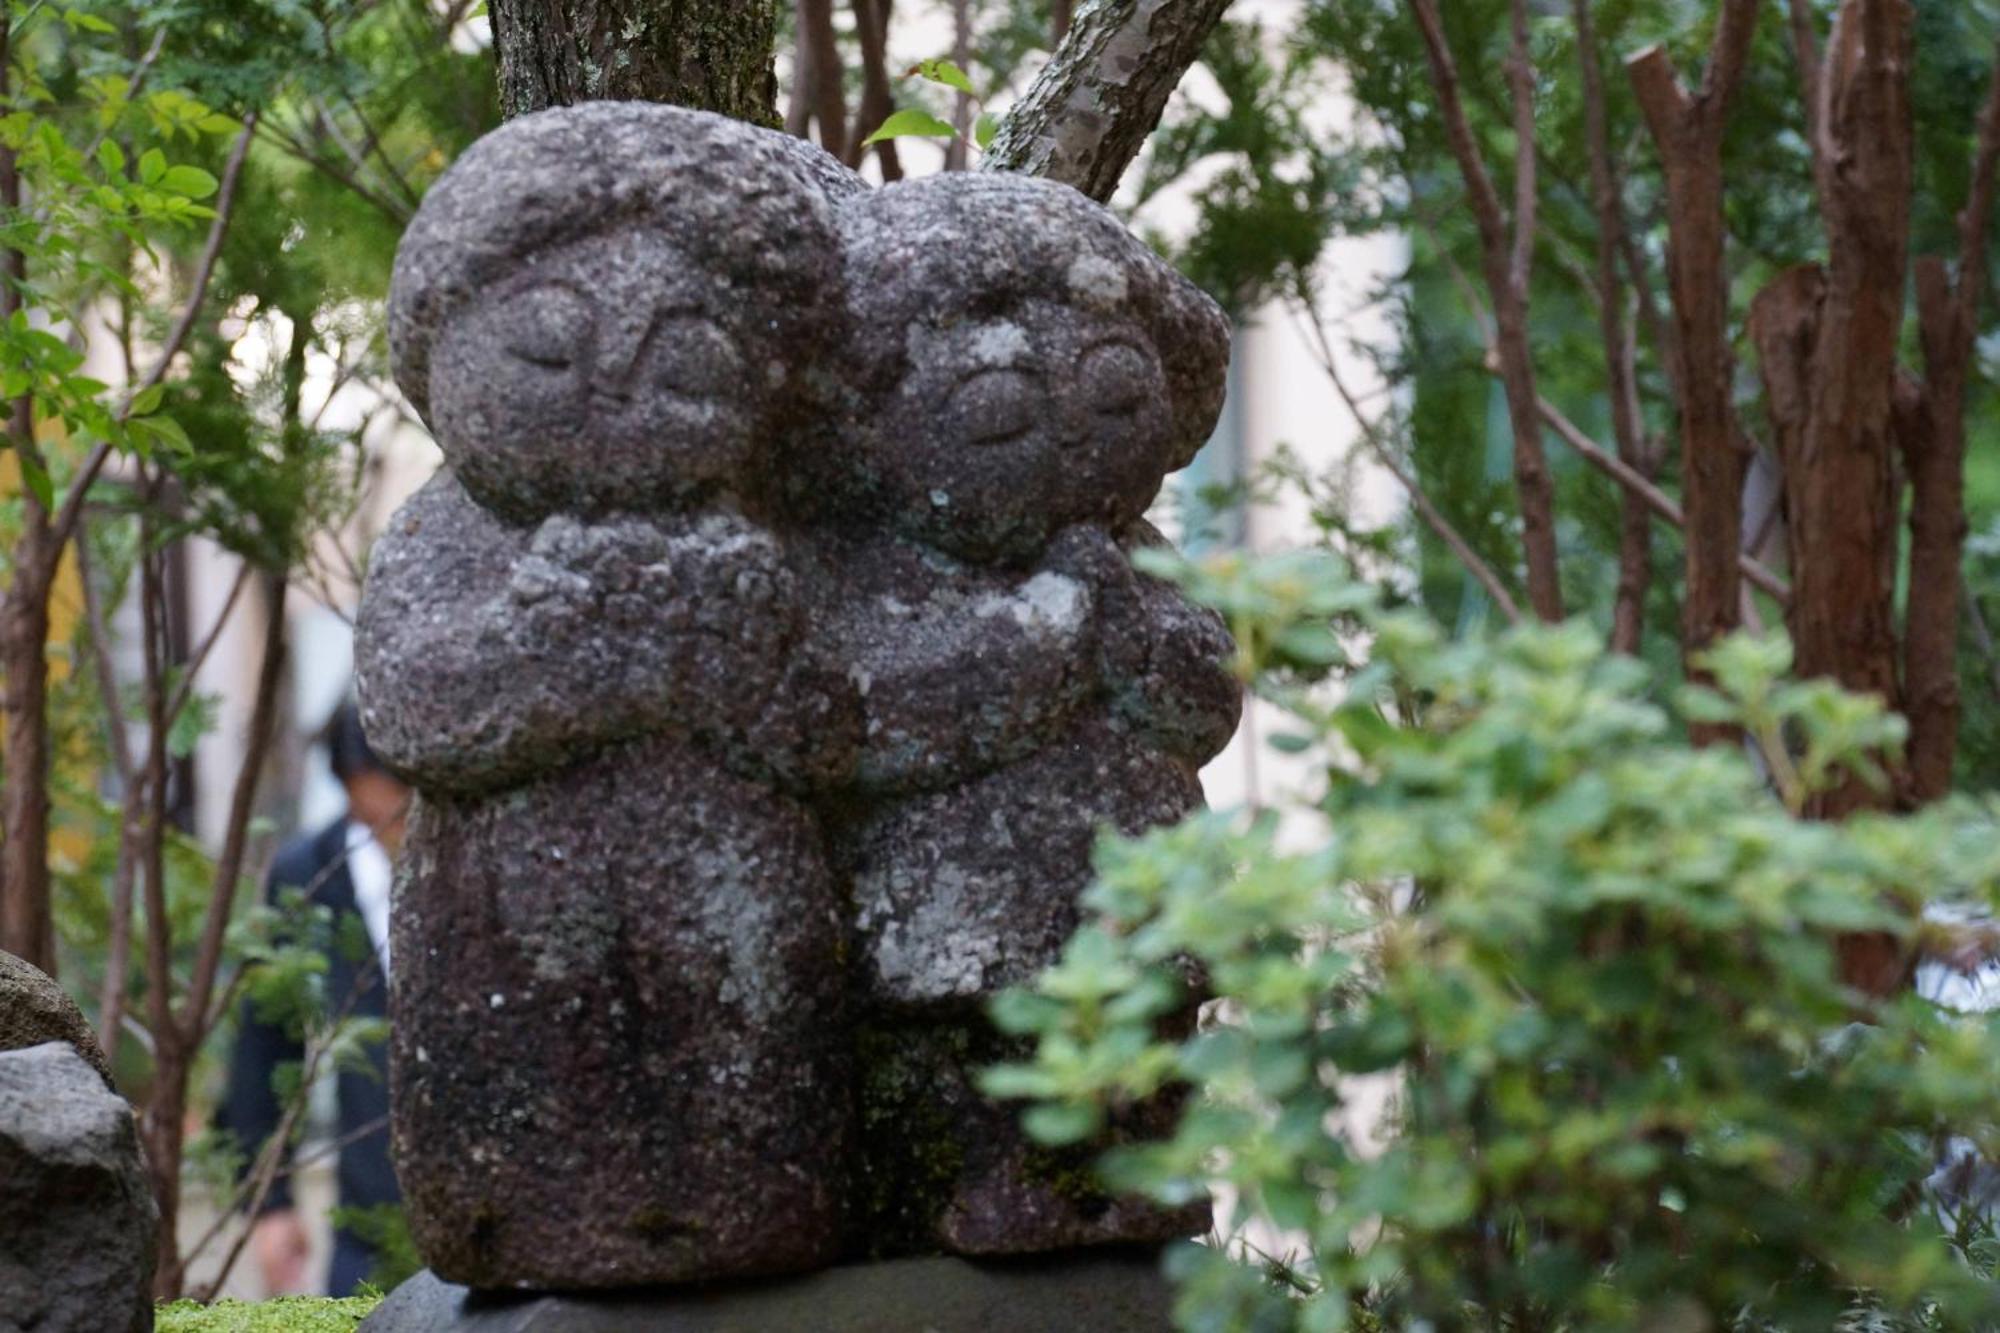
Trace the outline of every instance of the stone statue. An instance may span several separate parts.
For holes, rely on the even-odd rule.
[[[842,914],[806,794],[852,764],[852,687],[808,661],[809,610],[769,522],[774,450],[804,410],[803,376],[837,320],[838,253],[830,206],[782,135],[666,108],[601,104],[517,120],[478,143],[433,189],[399,249],[390,311],[399,383],[433,428],[448,465],[395,519],[372,557],[356,661],[370,743],[420,790],[392,927],[394,1147],[416,1241],[436,1273],[475,1287],[615,1287],[819,1266],[837,1254],[847,1138]]]
[[[862,1146],[875,1245],[969,1253],[1041,1251],[1097,1242],[1163,1240],[1201,1230],[1206,1213],[1171,1213],[1108,1199],[1088,1185],[1088,1154],[1059,1156],[1033,1148],[1018,1127],[1019,1107],[995,1106],[974,1091],[976,1071],[1015,1054],[992,1034],[983,1006],[1001,988],[1031,980],[1075,930],[1098,827],[1130,832],[1179,819],[1201,804],[1196,769],[1225,745],[1238,719],[1239,689],[1225,668],[1232,647],[1219,619],[1130,567],[1127,549],[1158,538],[1141,517],[1167,474],[1187,463],[1215,424],[1227,358],[1227,327],[1216,307],[1099,207],[1069,188],[1018,175],[957,173],[889,186],[842,207],[848,319],[837,434],[801,461],[830,649],[860,684],[867,725],[849,804],[829,821],[836,863],[850,886],[857,938]],[[1139,1116],[1121,1130],[1141,1133],[1157,1116]]]
[[[1231,734],[1239,705],[1221,622],[1130,567],[1148,501],[1213,427],[1227,359],[1226,327],[1215,308],[1100,209],[1066,188],[1022,178],[962,175],[873,190],[818,150],[779,134],[672,107],[600,103],[520,118],[480,142],[432,189],[399,252],[390,313],[398,380],[438,437],[448,467],[393,520],[370,565],[357,652],[364,723],[376,749],[420,790],[392,929],[395,1150],[419,1248],[439,1277],[476,1287],[611,1288],[807,1269],[866,1254],[1027,1252],[1192,1234],[1203,1219],[1103,1197],[1076,1156],[1040,1152],[971,1083],[978,1068],[1009,1053],[981,1016],[987,998],[1051,961],[1075,925],[1095,832],[1173,821],[1200,804],[1196,770]],[[1137,1109],[1119,1134],[1153,1130],[1165,1106]]]

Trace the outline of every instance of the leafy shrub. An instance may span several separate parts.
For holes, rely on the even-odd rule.
[[[1088,904],[1097,916],[1032,990],[1004,995],[995,1018],[1036,1041],[1033,1060],[990,1072],[994,1093],[1034,1099],[1030,1128],[1053,1143],[1086,1140],[1110,1106],[1179,1080],[1199,1087],[1170,1142],[1119,1151],[1103,1163],[1112,1184],[1177,1201],[1220,1179],[1310,1250],[1283,1283],[1211,1246],[1176,1255],[1182,1323],[1196,1329],[1791,1329],[2000,1326],[2000,1288],[1975,1209],[1954,1208],[1926,1184],[1947,1134],[2000,1151],[2000,1023],[1903,996],[1878,1002],[1841,984],[1832,941],[1846,931],[1891,931],[1918,947],[1922,904],[1952,898],[1991,902],[2000,863],[1993,808],[1962,801],[1909,816],[1863,815],[1834,826],[1793,817],[1810,792],[1853,772],[1880,777],[1869,757],[1899,740],[1897,720],[1824,684],[1790,682],[1784,643],[1736,638],[1713,653],[1716,691],[1685,694],[1673,711],[1649,699],[1644,667],[1606,654],[1587,626],[1521,627],[1490,641],[1451,643],[1424,617],[1385,609],[1327,556],[1158,565],[1233,620],[1246,677],[1292,719],[1275,744],[1310,759],[1324,794],[1287,815],[1214,811],[1134,840],[1105,842]],[[1159,1038],[1154,1021],[1177,1007],[1190,958],[1221,1002],[1201,1032],[1180,1043]],[[1342,1127],[1355,1075],[1393,1078],[1393,1112],[1378,1144]],[[1761,748],[1687,746],[1675,716],[1734,721]]]

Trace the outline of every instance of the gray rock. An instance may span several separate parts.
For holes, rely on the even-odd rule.
[[[373,746],[421,792],[394,907],[393,1052],[396,1158],[419,1248],[441,1276],[477,1287],[603,1288],[805,1270],[858,1254],[1029,1252],[1158,1240],[1199,1230],[1206,1214],[1105,1197],[1085,1152],[1046,1154],[973,1085],[979,1067],[1008,1056],[982,1014],[996,989],[1032,978],[1076,927],[1096,835],[1177,820],[1201,803],[1196,770],[1228,740],[1240,702],[1221,621],[1130,567],[1148,502],[1213,428],[1227,363],[1227,327],[1216,308],[1101,209],[1068,188],[1021,178],[956,175],[872,191],[832,159],[783,135],[672,107],[598,103],[518,119],[477,144],[431,191],[399,250],[390,311],[397,378],[436,433],[449,467],[394,519],[371,560],[356,652],[363,718]],[[1157,1134],[1175,1111],[1169,1098],[1132,1111],[1112,1137]]]
[[[567,1295],[512,1297],[476,1294],[423,1272],[394,1290],[361,1326],[365,1333],[1080,1333],[1163,1333],[1170,1328],[1171,1292],[1150,1253],[1098,1253],[1008,1264],[936,1258],[837,1268],[780,1282],[598,1297]]]
[[[70,1044],[58,1041],[0,1053],[0,1333],[122,1333],[153,1328],[150,1287],[155,1256],[157,1213],[130,1108]]]
[[[53,978],[15,955],[0,950],[0,1052],[21,1049],[52,1041],[68,1042],[103,1079],[107,1086],[115,1086],[107,1061],[86,1018],[76,1004]]]

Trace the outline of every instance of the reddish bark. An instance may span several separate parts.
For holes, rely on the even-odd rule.
[[[1955,281],[1940,258],[1924,257],[1915,266],[1918,321],[1925,373],[1917,409],[1900,419],[1903,456],[1911,484],[1909,591],[1903,638],[1904,701],[1910,732],[1907,760],[1908,796],[1921,803],[1937,799],[1950,790],[1960,709],[1956,635],[1963,590],[1965,409],[1980,303],[1986,280],[1986,245],[2000,172],[2000,54],[1979,120],[1970,191],[1959,217],[1959,267]]]
[[[1700,88],[1691,93],[1681,85],[1664,50],[1654,47],[1631,59],[1627,72],[1666,171],[1669,287],[1673,314],[1672,357],[1682,451],[1683,505],[1687,519],[1682,644],[1691,680],[1705,677],[1692,660],[1741,623],[1742,492],[1748,459],[1730,400],[1734,364],[1729,337],[1729,289],[1726,268],[1721,147],[1729,106],[1741,78],[1756,20],[1756,0],[1727,0]],[[1697,744],[1731,738],[1731,728],[1699,723],[1689,728]]]
[[[1891,707],[1900,705],[1893,595],[1897,536],[1895,388],[1908,258],[1912,128],[1907,92],[1912,12],[1906,0],[1848,0],[1841,10],[1820,76],[1823,148],[1830,163],[1823,211],[1829,248],[1808,376],[1805,416],[1798,431],[1790,490],[1794,596],[1789,621],[1800,675],[1830,677],[1851,690],[1875,694]],[[1826,797],[1824,814],[1835,815],[1876,802],[1865,789],[1851,785]]]

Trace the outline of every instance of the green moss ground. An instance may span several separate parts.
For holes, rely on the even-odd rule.
[[[371,1312],[380,1301],[380,1296],[360,1296],[340,1299],[299,1296],[256,1302],[225,1300],[206,1306],[190,1301],[178,1301],[157,1307],[156,1333],[352,1333],[361,1319]]]

